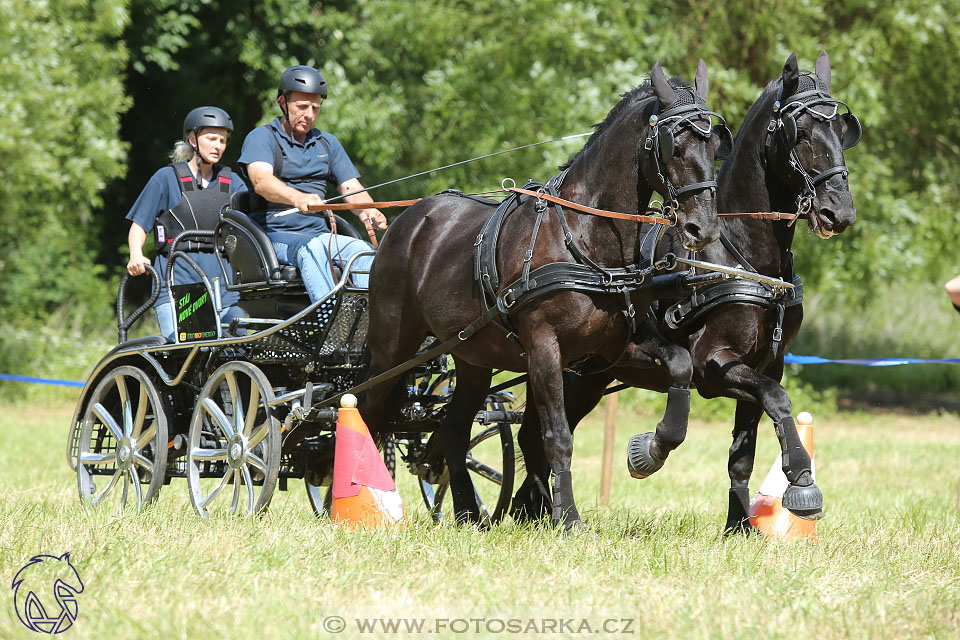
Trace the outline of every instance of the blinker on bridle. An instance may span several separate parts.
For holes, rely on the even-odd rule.
[[[650,151],[657,166],[657,178],[664,187],[668,207],[674,209],[678,208],[680,196],[709,189],[715,193],[717,186],[716,180],[703,181],[676,188],[666,170],[666,163],[673,158],[675,150],[675,132],[682,127],[687,127],[705,139],[716,134],[720,142],[715,159],[722,160],[727,156],[732,148],[733,139],[723,117],[718,113],[708,110],[696,94],[692,92],[693,104],[678,101],[659,114],[660,102],[655,105],[654,112],[649,119],[649,133],[644,145],[644,149]],[[697,122],[705,119],[708,123],[707,128],[703,127]],[[710,124],[714,116],[721,122],[715,125]]]
[[[822,122],[830,121],[838,116],[844,124],[844,131],[841,140],[841,148],[845,150],[855,146],[862,139],[862,126],[845,102],[834,98],[818,87],[815,80],[813,89],[794,94],[788,98],[788,103],[782,106],[783,88],[773,106],[773,118],[768,126],[765,144],[767,158],[772,153],[775,139],[780,141],[788,150],[788,163],[800,176],[804,183],[803,189],[797,197],[797,215],[806,215],[811,209],[816,186],[837,174],[849,175],[849,171],[845,164],[841,164],[812,175],[806,170],[796,152],[797,140],[797,118],[805,113]],[[824,106],[832,107],[832,112],[824,112],[813,107]],[[838,113],[841,105],[846,109],[845,113]]]

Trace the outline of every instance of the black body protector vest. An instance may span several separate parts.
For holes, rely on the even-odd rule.
[[[170,165],[175,171],[182,196],[180,202],[174,207],[160,214],[157,218],[155,227],[157,254],[166,255],[173,240],[184,231],[203,230],[213,231],[218,225],[221,208],[230,201],[230,191],[232,179],[230,167],[214,164],[213,171],[214,181],[206,188],[200,189],[186,161]],[[213,240],[197,239],[179,243],[177,249],[189,252],[213,250]]]

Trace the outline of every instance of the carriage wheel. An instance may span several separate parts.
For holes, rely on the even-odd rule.
[[[187,460],[187,476],[191,500],[200,517],[207,518],[215,511],[258,513],[267,507],[275,490],[279,473],[281,441],[279,421],[268,403],[274,398],[274,393],[265,375],[256,366],[244,361],[231,361],[219,367],[206,382],[199,395],[190,424]]]
[[[305,485],[309,501],[314,513],[318,517],[329,516],[332,503],[332,483],[328,485],[315,485],[304,479]],[[389,434],[383,453],[383,456],[385,464],[392,477],[396,478],[396,448],[394,436]]]
[[[515,456],[513,434],[510,423],[500,423],[492,425],[477,425],[469,443],[466,462],[473,484],[481,519],[492,524],[498,522],[508,511],[514,486]],[[444,504],[449,488],[449,475],[445,465],[437,478],[421,476],[419,480],[422,498],[433,518],[439,521],[444,517],[445,509],[452,509],[452,499],[447,501],[447,508]],[[487,400],[486,408],[493,410],[503,410],[504,402]]]
[[[159,392],[149,376],[142,370],[133,366],[121,366],[107,373],[87,400],[81,421],[78,449],[77,479],[81,502],[88,511],[114,509],[119,516],[126,510],[139,511],[157,498],[164,479],[167,455],[167,419]]]

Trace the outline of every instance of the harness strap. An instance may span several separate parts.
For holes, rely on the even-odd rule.
[[[687,185],[676,190],[675,192],[678,197],[683,194],[689,192],[703,190],[708,188],[715,191],[717,189],[718,183],[714,180],[707,181],[704,181]]]
[[[721,243],[724,247],[742,267],[752,272],[757,273],[757,271],[747,260],[731,241],[721,231],[720,238]]]
[[[769,287],[757,282],[746,280],[738,280],[702,286],[667,309],[664,320],[668,327],[675,329],[685,328],[698,320],[718,306],[731,303],[747,303],[769,308],[793,300],[793,289],[776,295]]]
[[[760,219],[795,221],[798,217],[805,217],[805,214],[777,212],[743,212],[739,213],[717,213],[718,217],[737,218]]]
[[[487,324],[497,315],[498,311],[497,307],[492,307],[474,321],[451,338],[422,353],[416,357],[370,379],[360,385],[323,401],[313,406],[313,410],[332,405],[339,406],[339,400],[346,393],[357,394],[385,381],[398,376],[444,353],[448,353],[458,344],[467,340]]]

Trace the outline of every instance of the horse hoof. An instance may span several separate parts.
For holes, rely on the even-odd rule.
[[[578,537],[591,534],[593,533],[589,526],[580,519],[578,519],[556,524],[561,525],[561,530],[564,537]]]
[[[823,502],[822,493],[814,482],[807,486],[798,486],[792,483],[785,489],[782,500],[782,506],[799,517],[807,519],[816,520],[823,517]]]
[[[664,460],[654,457],[650,451],[651,445],[655,434],[651,432],[642,434],[631,437],[628,447],[627,465],[631,476],[637,479],[645,479],[660,469],[664,465]]]
[[[748,537],[757,532],[757,529],[750,523],[749,518],[731,523],[727,523],[723,532],[725,537],[741,536]]]

